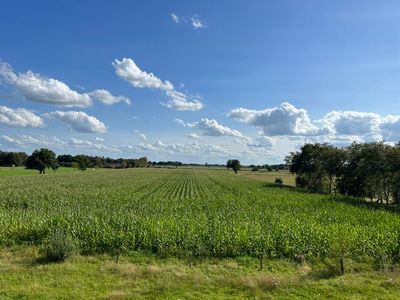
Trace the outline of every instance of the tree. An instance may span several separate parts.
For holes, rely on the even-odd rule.
[[[26,153],[22,152],[6,152],[0,151],[0,166],[19,166],[24,165],[28,156]]]
[[[356,197],[367,198],[371,201],[384,202],[389,205],[391,201],[400,204],[400,145],[391,146],[382,142],[375,142],[371,143],[354,143],[345,148],[340,148],[325,144],[305,144],[300,151],[291,154],[285,159],[292,173],[296,173],[296,186],[321,192],[338,192],[342,194]]]
[[[57,158],[57,160],[60,166],[67,167],[71,167],[71,165],[73,161],[73,156],[68,154],[62,154],[64,155],[59,155]]]
[[[78,167],[79,170],[84,171],[89,167],[92,167],[91,162],[88,156],[84,155],[77,155],[76,157],[75,155],[74,161],[77,163]]]
[[[295,181],[301,183],[302,187],[312,190],[322,192],[324,188],[324,179],[326,176],[326,172],[323,167],[322,153],[324,149],[327,145],[323,144],[306,144],[302,146],[300,151],[294,153],[292,152],[286,159],[287,164],[291,167],[289,167],[290,172],[297,174],[300,179]]]
[[[337,148],[331,145],[323,145],[323,150],[321,154],[322,163],[322,167],[324,170],[328,178],[329,184],[328,186],[329,190],[328,189],[329,194],[336,191],[336,180],[342,175],[345,164],[346,158],[346,151],[340,148]]]
[[[28,157],[25,164],[27,169],[34,169],[38,170],[40,174],[44,174],[46,169],[46,168],[50,168],[54,167],[57,163],[56,156],[54,152],[50,150],[45,148],[41,148],[40,150],[35,150],[32,154],[32,155]]]
[[[235,173],[236,175],[238,171],[239,170],[241,169],[241,165],[239,160],[235,159],[231,160],[228,160],[227,163],[227,169],[231,168]]]
[[[75,172],[79,167],[79,166],[77,162],[73,162],[72,161],[71,166],[74,170]]]
[[[55,171],[59,168],[59,164],[57,160],[54,160],[51,165],[52,170]]]

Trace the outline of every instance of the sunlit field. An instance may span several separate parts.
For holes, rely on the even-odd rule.
[[[274,272],[293,272],[293,277],[280,275],[281,283],[264,288],[253,282],[254,289],[247,290],[246,284],[237,283],[246,295],[264,294],[272,290],[279,294],[279,284],[289,288],[293,279],[300,287],[307,278],[299,277],[303,267],[309,273],[315,268],[333,280],[343,272],[348,276],[366,269],[370,273],[386,271],[385,276],[397,277],[397,265],[399,258],[400,217],[397,213],[374,207],[358,200],[310,193],[271,183],[277,175],[289,182],[290,174],[279,172],[260,173],[244,171],[236,175],[226,169],[141,169],[108,170],[99,169],[82,172],[62,170],[34,176],[5,176],[0,179],[0,243],[4,249],[1,260],[2,269],[9,271],[12,265],[18,270],[13,276],[2,275],[2,282],[6,284],[11,280],[16,280],[26,272],[34,272],[25,263],[11,264],[6,261],[40,261],[40,249],[50,234],[58,229],[68,234],[75,246],[75,257],[54,267],[48,266],[49,271],[61,272],[64,264],[70,269],[75,264],[91,264],[85,261],[86,256],[107,274],[116,268],[126,268],[118,265],[124,261],[132,263],[132,257],[149,258],[156,266],[161,260],[170,264],[174,262],[193,276],[207,276],[207,261],[217,262],[223,272],[214,276],[225,276],[232,263],[237,269],[237,276],[250,276],[248,280],[257,282],[259,276],[269,276],[269,281],[275,278]],[[147,271],[142,260],[137,267],[140,274]],[[227,283],[219,279],[215,293]],[[164,266],[157,270],[162,278],[171,270],[164,272]],[[399,290],[397,281],[389,284],[391,289]],[[192,271],[196,264],[203,268],[197,273]],[[245,257],[246,268],[239,267]],[[100,267],[103,259],[108,261],[104,267]],[[27,252],[11,249],[32,249]]]
[[[27,169],[23,167],[0,167],[0,177],[5,176],[10,176],[31,175],[37,175],[39,171],[31,169]],[[74,172],[74,168],[67,168],[61,167],[56,170],[58,171],[47,170],[47,175],[52,174],[54,175],[57,174],[69,173]]]

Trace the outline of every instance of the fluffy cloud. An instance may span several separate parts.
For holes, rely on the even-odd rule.
[[[266,137],[279,136],[283,137],[286,136],[303,138],[304,142],[324,142],[333,143],[339,145],[346,145],[354,141],[358,142],[371,141],[379,141],[384,140],[390,142],[395,142],[400,140],[400,115],[387,115],[385,116],[370,112],[350,111],[332,111],[328,113],[322,118],[318,120],[312,121],[309,116],[308,112],[304,109],[299,109],[284,101],[280,106],[263,110],[254,110],[242,108],[237,108],[228,113],[228,116],[238,121],[252,125],[260,129]]]
[[[383,116],[375,113],[352,111],[333,111],[326,114],[319,122],[323,125],[323,130],[336,139],[343,140],[349,139],[356,141],[378,141],[382,140],[391,141],[398,141],[400,138],[400,115],[391,115]]]
[[[166,91],[173,90],[174,86],[168,81],[163,81],[157,77],[152,73],[148,73],[140,69],[132,59],[128,58],[123,58],[120,62],[117,58],[112,64],[115,69],[117,75],[130,83],[132,86],[140,88],[147,88],[160,89]]]
[[[171,99],[167,102],[162,102],[161,104],[171,109],[177,110],[180,111],[194,111],[201,110],[204,106],[204,105],[201,101],[196,99],[188,100],[188,96],[180,92],[174,90],[172,91],[167,91],[166,93],[170,98]]]
[[[129,105],[131,104],[131,103],[130,99],[124,96],[116,96],[112,95],[109,91],[103,89],[99,89],[94,91],[88,94],[96,100],[106,105],[111,105],[120,102],[124,102]]]
[[[32,112],[26,109],[22,108],[12,109],[4,106],[0,106],[0,124],[15,127],[34,127],[36,128],[45,126],[43,119]]]
[[[268,149],[272,149],[275,144],[275,139],[272,138],[267,136],[259,136],[255,138],[255,141],[251,141],[248,143],[246,144],[251,148],[257,148]]]
[[[317,134],[319,130],[311,121],[307,111],[304,109],[299,109],[287,102],[283,102],[280,106],[263,110],[254,110],[242,108],[238,108],[231,110],[228,114],[228,116],[238,121],[249,124],[261,129],[264,135],[270,136],[289,135],[310,135]]]
[[[30,101],[50,104],[68,107],[86,107],[92,105],[92,98],[86,93],[81,94],[73,90],[66,84],[56,79],[44,77],[30,71],[23,73],[16,74],[12,69],[10,65],[5,63],[1,63],[0,74],[6,83],[12,86],[28,100]]]
[[[9,144],[17,147],[24,148],[29,146],[42,147],[51,147],[58,148],[63,145],[66,143],[54,136],[49,137],[42,135],[38,138],[27,135],[20,135],[11,137],[11,136],[6,135],[2,135],[1,137],[0,135],[1,140]]]
[[[322,118],[321,122],[324,130],[328,133],[338,135],[354,135],[361,136],[373,134],[378,134],[379,129],[380,116],[378,114],[352,111],[332,111],[327,114]]]
[[[200,137],[199,135],[195,133],[191,133],[187,135],[188,138],[195,139],[201,139],[201,135]]]
[[[98,133],[103,133],[107,132],[107,128],[104,123],[103,123],[96,118],[92,116],[88,115],[84,112],[80,111],[69,111],[65,112],[61,111],[54,111],[56,112],[45,113],[44,116],[58,119],[63,122],[71,129],[79,132]]]
[[[86,150],[93,150],[98,153],[102,153],[103,151],[112,152],[122,152],[119,148],[113,145],[106,145],[97,141],[84,140],[75,138],[70,138],[69,140],[65,141],[53,136],[49,136],[41,135],[38,137],[34,137],[27,135],[19,135],[15,136],[1,135],[0,139],[6,143],[15,147],[21,148],[34,147],[32,148],[43,147],[48,147],[54,149],[65,151],[69,151],[72,149],[79,151]]]
[[[101,89],[88,93],[80,93],[72,89],[66,84],[56,79],[44,77],[39,74],[28,71],[24,73],[15,73],[10,65],[0,61],[0,75],[1,81],[7,85],[12,87],[23,96],[26,100],[36,102],[66,107],[79,107],[83,108],[92,105],[94,99],[104,104],[109,105],[122,101],[130,104],[129,98],[122,96],[114,96],[107,90]]]
[[[162,80],[153,74],[141,70],[131,58],[124,58],[120,61],[117,59],[112,63],[117,75],[128,82],[133,86],[137,88],[148,88],[162,90],[170,100],[167,102],[161,104],[171,109],[183,111],[193,111],[202,109],[204,105],[197,99],[193,99],[189,96],[181,92],[175,90],[175,88],[171,82]]]
[[[380,121],[379,128],[380,126],[380,132],[384,139],[388,140],[389,141],[400,141],[400,115],[389,115],[387,116],[382,118]]]
[[[175,121],[183,126],[191,128],[200,130],[201,131],[203,135],[210,136],[230,136],[239,138],[243,138],[243,134],[238,131],[222,125],[220,124],[215,120],[214,119],[202,118],[200,121],[191,123],[185,123],[183,120],[179,119],[175,119]]]

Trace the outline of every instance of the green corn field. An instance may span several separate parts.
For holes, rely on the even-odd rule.
[[[61,229],[68,233],[78,246],[79,252],[83,254],[110,253],[125,251],[137,251],[177,257],[234,257],[246,255],[255,257],[318,260],[328,258],[348,258],[365,261],[388,261],[396,264],[400,259],[400,217],[398,213],[371,206],[360,200],[309,193],[292,188],[275,186],[234,174],[225,170],[187,169],[127,169],[123,170],[101,170],[50,175],[0,177],[0,246],[10,246],[24,244],[41,245],[51,231]]]

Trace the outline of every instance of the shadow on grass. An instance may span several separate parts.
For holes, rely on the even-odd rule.
[[[388,205],[374,202],[370,202],[359,198],[352,197],[340,195],[330,195],[330,200],[340,203],[344,203],[352,206],[365,208],[369,209],[374,210],[388,211],[394,213],[398,213],[400,212],[400,208],[396,205],[390,204]]]
[[[308,190],[301,188],[289,185],[272,183],[264,183],[263,186],[267,188],[270,188],[283,189],[300,193],[309,194],[325,194],[319,192]]]
[[[330,201],[334,201],[339,203],[343,203],[348,205],[365,208],[373,210],[380,210],[387,211],[395,213],[400,213],[400,206],[393,204],[383,204],[375,202],[371,202],[363,199],[339,194],[330,194],[308,190],[288,185],[284,185],[272,183],[266,183],[262,185],[267,188],[283,189],[299,193],[310,194],[326,195]]]
[[[329,279],[341,276],[340,272],[335,267],[327,264],[325,268],[315,270],[308,273],[308,277],[313,280],[320,280]]]

